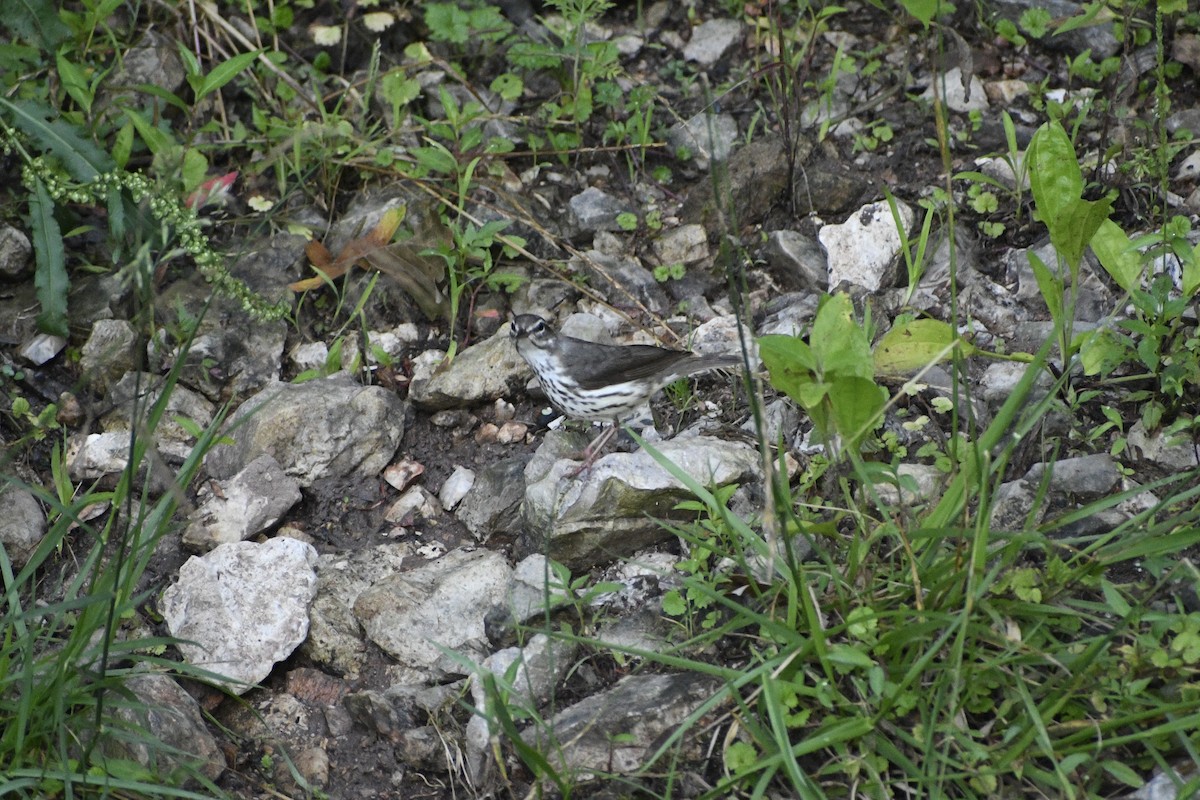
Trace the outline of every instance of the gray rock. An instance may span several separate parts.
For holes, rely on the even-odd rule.
[[[770,402],[763,410],[762,416],[766,440],[773,445],[778,443],[782,438],[785,448],[791,447],[800,425],[800,413],[793,401],[785,397],[781,397]],[[742,430],[753,436],[757,433],[753,416],[740,426]]]
[[[134,696],[128,699],[118,693],[112,693],[107,701],[114,704],[117,717],[136,727],[165,747],[152,748],[136,737],[108,737],[105,741],[108,755],[132,759],[164,780],[172,779],[174,771],[183,766],[194,768],[211,780],[215,780],[224,772],[225,764],[224,756],[206,725],[197,701],[171,678],[162,674],[134,674],[126,678],[123,685]]]
[[[901,245],[900,235],[888,204],[884,202],[867,204],[841,224],[823,226],[817,235],[828,256],[829,286],[836,287],[844,281],[872,292],[895,285],[897,277],[897,259]],[[897,199],[897,207],[905,230],[911,229],[915,215],[910,207]]]
[[[1131,453],[1164,469],[1176,472],[1182,472],[1200,467],[1200,457],[1197,452],[1197,446],[1187,435],[1181,434],[1175,437],[1167,437],[1161,430],[1151,435],[1147,432],[1142,421],[1138,420],[1129,430],[1127,436],[1127,444]]]
[[[989,524],[992,529],[998,531],[1024,531],[1030,525],[1039,525],[1045,515],[1046,503],[1037,504],[1038,487],[1023,479],[1019,479],[1002,484],[993,496]]]
[[[425,368],[418,370],[416,363],[408,396],[421,409],[436,410],[488,402],[521,390],[532,376],[532,372],[511,343],[509,323],[505,323],[492,337],[459,353],[451,363],[432,370]]]
[[[981,377],[979,394],[991,409],[998,410],[1010,397],[1030,366],[1019,362],[1000,361],[989,364]],[[1053,380],[1047,371],[1039,370],[1030,393],[1030,402],[1039,402],[1047,393],[1053,385]]]
[[[572,229],[580,234],[590,234],[600,231],[618,231],[623,230],[616,220],[620,214],[633,212],[631,208],[621,201],[596,187],[589,187],[582,192],[572,197],[568,202],[568,208]]]
[[[367,650],[358,621],[354,616],[353,607],[359,595],[372,585],[400,572],[406,559],[413,554],[414,547],[408,543],[386,543],[348,553],[333,553],[321,555],[318,560],[318,590],[310,610],[310,632],[302,647],[304,654],[316,663],[324,665],[352,680],[356,679],[366,659]]]
[[[32,274],[32,245],[24,232],[6,223],[0,223],[0,279],[15,281],[23,280]]]
[[[1036,248],[1013,250],[1007,254],[1007,266],[1009,273],[1017,282],[1016,297],[1032,312],[1048,316],[1046,304],[1029,259],[1032,250],[1053,273],[1058,274],[1056,249],[1047,241]],[[1103,282],[1096,276],[1099,269],[1095,258],[1088,252],[1080,265],[1078,291],[1075,309],[1075,320],[1094,323],[1105,318],[1113,307],[1114,299]]]
[[[953,67],[943,75],[939,74],[932,79],[938,81],[938,93],[944,92],[943,100],[950,109],[956,112],[985,111],[989,108],[989,103],[983,83],[978,76],[971,75],[965,86],[961,67]],[[932,101],[934,94],[934,86],[928,86],[921,98]]]
[[[727,18],[707,20],[693,30],[691,37],[683,52],[684,58],[689,61],[693,61],[705,66],[711,66],[724,58],[733,47],[741,42],[743,27],[740,21]]]
[[[309,630],[308,610],[317,590],[316,551],[311,545],[295,539],[275,538],[264,543],[242,542],[222,544],[206,555],[191,557],[180,570],[178,581],[163,592],[160,607],[171,634],[184,641],[177,645],[187,661],[224,677],[218,681],[227,691],[241,695],[268,675],[273,665],[291,654],[304,640]]]
[[[740,226],[760,222],[788,186],[789,174],[783,139],[774,135],[758,138],[734,151],[728,157],[728,175],[717,174],[719,185],[715,187],[711,176],[706,176],[691,187],[679,216],[685,223],[702,223],[712,239],[733,227],[728,216],[732,209]],[[668,131],[668,141],[674,148],[685,147],[694,153],[709,154],[718,143],[722,147],[731,146],[737,137],[736,124],[717,118],[714,122],[713,145],[706,148],[702,145],[710,141],[708,124],[704,116],[697,116],[683,126],[677,125]],[[797,157],[801,163],[811,152],[811,145],[802,140]],[[706,168],[705,163],[698,158],[698,166]]]
[[[886,482],[875,482],[874,487],[880,498],[888,505],[902,504],[906,507],[931,502],[939,496],[939,491],[946,481],[946,475],[932,465],[909,463],[900,463],[895,471],[899,485]]]
[[[667,231],[653,241],[652,247],[660,263],[665,265],[678,264],[692,264],[709,258],[707,235],[703,227],[698,224],[689,224]]]
[[[516,456],[490,464],[477,473],[475,482],[456,511],[456,516],[481,544],[498,532],[515,531],[520,517],[520,505],[525,493],[524,471],[529,456]]]
[[[210,301],[212,287],[199,276],[171,284],[160,300],[164,307],[178,308],[200,320],[189,350],[182,375],[184,382],[214,401],[243,398],[279,379],[288,322],[265,322],[256,318],[243,308],[240,301],[219,294]],[[295,277],[294,265],[304,257],[305,238],[297,235],[280,234],[246,243],[239,259],[229,269],[232,275],[244,281],[251,290],[269,303],[291,298],[285,285]],[[160,363],[151,365],[157,371],[165,371],[181,355],[180,343],[160,346],[155,355]]]
[[[658,608],[649,608],[620,616],[603,620],[597,630],[596,639],[607,647],[636,649],[652,652],[662,652],[675,645],[671,637],[677,633],[676,623],[663,614],[660,602]]]
[[[38,501],[30,491],[18,485],[9,483],[0,487],[0,540],[15,571],[19,571],[28,562],[47,532],[47,523],[45,515]]]
[[[768,300],[763,310],[761,320],[757,326],[759,335],[786,335],[799,336],[806,333],[816,316],[818,301],[818,296],[814,293],[787,293]]]
[[[453,510],[470,491],[476,480],[476,475],[474,471],[461,465],[456,467],[452,473],[443,484],[438,493],[438,499],[446,510]]]
[[[68,473],[77,480],[92,480],[119,473],[128,468],[132,432],[119,430],[73,438],[67,453]],[[163,439],[155,442],[154,449],[157,458],[168,464],[175,465],[182,464],[192,452],[193,446],[187,443]],[[162,479],[173,478],[154,471],[152,475]],[[165,486],[164,480],[159,480],[160,484]]]
[[[1188,765],[1182,764],[1182,771],[1170,766],[1164,771],[1157,768],[1154,774],[1145,784],[1135,791],[1124,795],[1124,800],[1180,800],[1179,787],[1187,784],[1192,771]]]
[[[541,552],[575,570],[622,557],[674,536],[655,520],[679,517],[674,506],[692,495],[645,451],[610,454],[599,459],[580,476],[570,477],[580,464],[562,456],[578,446],[571,438],[551,432],[526,469],[527,490],[522,512],[526,527],[517,543],[518,555]],[[744,482],[758,477],[760,455],[751,445],[703,437],[682,437],[655,445],[665,457],[702,484],[710,487]]]
[[[690,350],[698,354],[731,354],[737,356],[741,355],[742,341],[744,337],[752,364],[757,365],[758,354],[754,331],[748,326],[743,326],[740,334],[738,319],[731,314],[713,317],[695,327],[687,337],[687,345]]]
[[[80,367],[86,377],[94,381],[98,389],[105,390],[143,359],[133,353],[137,335],[132,325],[124,320],[100,319],[93,324],[90,336],[81,349]]]
[[[491,673],[504,693],[502,702],[518,708],[539,708],[546,702],[573,663],[577,645],[567,640],[536,634],[522,647],[510,647],[492,654],[482,662],[479,670]],[[474,707],[485,714],[472,716],[467,725],[465,736],[467,748],[468,768],[476,779],[480,777],[490,749],[491,736],[500,734],[499,729],[490,730],[487,717],[494,717],[495,698],[486,693],[481,674],[471,681],[471,694]]]
[[[1042,462],[1031,466],[1024,477],[1025,481],[1035,485],[1039,483],[1046,469],[1052,470],[1049,488],[1051,493],[1098,497],[1112,491],[1122,483],[1122,473],[1120,467],[1106,452],[1064,459],[1051,463]]]
[[[41,366],[56,356],[67,345],[67,338],[45,333],[37,333],[25,342],[20,349],[20,356],[36,366]]]
[[[310,787],[320,789],[328,784],[331,764],[329,755],[322,746],[312,746],[305,749],[296,754],[293,760],[297,771]],[[277,765],[282,769],[286,769],[288,765],[281,763]]]
[[[811,213],[821,216],[834,216],[846,213],[861,202],[865,195],[873,194],[875,190],[874,179],[835,158],[828,157],[827,146],[812,156],[810,161],[799,170],[797,177],[798,183],[793,194],[797,214],[802,215]]]
[[[116,407],[102,418],[102,423],[106,431],[128,430],[135,415],[139,420],[144,419],[151,409],[161,398],[165,384],[165,378],[148,373],[127,372],[112,387],[106,399]],[[158,425],[153,432],[158,439],[180,444],[193,445],[196,440],[175,418],[184,418],[203,428],[209,427],[214,417],[216,407],[200,394],[177,382],[170,390],[165,411]]]
[[[127,52],[121,60],[119,67],[105,84],[117,89],[119,97],[126,97],[125,93],[129,88],[147,84],[174,93],[185,81],[184,66],[173,40],[155,31],[147,31],[132,49]]]
[[[988,80],[984,84],[984,90],[990,102],[1005,108],[1009,108],[1016,104],[1020,98],[1027,96],[1030,92],[1029,84],[1025,80],[1015,79]]]
[[[443,652],[443,647],[477,659],[483,659],[487,644],[484,628],[484,618],[491,607],[504,601],[512,584],[512,571],[500,554],[488,551],[459,549],[414,570],[385,578],[360,594],[354,603],[354,613],[369,638],[400,663],[403,682],[420,683],[435,681],[449,674],[462,673],[462,666]]]
[[[1040,40],[1043,45],[1051,49],[1078,54],[1091,49],[1092,58],[1097,61],[1116,54],[1122,47],[1113,30],[1113,20],[1109,19],[1080,27],[1060,35],[1049,35]],[[995,13],[1016,23],[1026,10],[1032,8],[1045,9],[1054,20],[1065,20],[1085,13],[1082,4],[1069,0],[993,0],[988,7]]]
[[[1187,130],[1193,132],[1200,132],[1200,108],[1183,108],[1173,112],[1167,119],[1165,124],[1168,132],[1174,134],[1180,130]]]
[[[827,291],[829,287],[829,270],[827,257],[819,245],[799,232],[787,230],[770,232],[763,254],[769,268],[777,275],[784,279],[787,286],[808,291]]]
[[[423,464],[410,458],[405,457],[400,459],[387,467],[383,473],[383,477],[387,483],[397,490],[402,492],[409,488],[426,471]]]
[[[524,623],[545,611],[547,599],[553,606],[570,598],[570,589],[565,587],[545,556],[538,554],[533,554],[521,560],[514,569],[513,580],[506,602],[506,611],[516,621]]]
[[[417,769],[445,771],[450,768],[447,759],[447,751],[444,733],[435,726],[428,725],[404,729],[397,732],[396,738],[396,757],[399,762]],[[454,769],[459,768],[456,762]]]
[[[609,344],[618,344],[611,334],[604,319],[592,313],[577,312],[572,314],[565,319],[560,327],[560,333],[587,341]]]
[[[125,319],[128,315],[125,310],[132,297],[132,282],[127,280],[121,272],[112,272],[103,274],[89,274],[73,279],[68,298],[72,327],[89,328],[98,320],[105,319]]]
[[[573,258],[568,266],[572,274],[587,275],[590,285],[617,307],[629,307],[638,302],[654,314],[664,314],[669,305],[666,293],[650,271],[641,265],[636,259],[607,255],[597,250],[589,250],[580,258]]]
[[[254,460],[241,471],[222,483],[218,491],[213,492],[191,516],[182,537],[183,544],[192,549],[207,551],[220,544],[245,540],[271,527],[301,499],[300,485],[295,479],[285,474],[281,466],[270,456],[264,454]]]
[[[442,507],[439,499],[422,486],[416,485],[406,490],[389,508],[385,515],[385,519],[391,523],[408,527],[414,524],[417,519],[428,520],[433,520],[442,513]]]
[[[210,476],[226,480],[264,453],[271,456],[305,487],[319,479],[349,476],[375,477],[390,463],[404,433],[405,404],[395,394],[377,386],[362,386],[343,374],[297,384],[271,384],[243,403],[231,420],[229,433],[234,443],[215,446],[207,455],[205,464]]]
[[[641,768],[665,735],[673,731],[691,714],[712,697],[720,685],[718,680],[689,673],[628,676],[606,691],[588,697],[555,715],[549,722],[550,736],[542,726],[531,726],[522,736],[526,743],[542,752],[557,770],[571,774],[573,780],[584,781],[596,774],[630,774]],[[698,756],[700,746],[697,742],[693,749]]]
[[[671,127],[667,133],[667,141],[674,152],[685,150],[690,153],[698,169],[706,171],[713,162],[724,162],[729,158],[739,134],[738,124],[730,114],[709,114],[701,113]],[[712,181],[706,181],[710,186]]]

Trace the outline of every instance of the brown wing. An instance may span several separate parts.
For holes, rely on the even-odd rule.
[[[651,378],[667,371],[694,356],[690,352],[671,350],[650,345],[602,345],[559,335],[560,339],[568,340],[564,355],[571,361],[585,356],[589,363],[585,378],[576,373],[582,388],[592,390],[627,381]]]

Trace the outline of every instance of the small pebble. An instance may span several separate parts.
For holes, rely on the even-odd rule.
[[[514,419],[515,415],[515,408],[513,404],[507,401],[502,398],[498,398],[494,404],[494,419],[498,422],[505,422]]]
[[[496,442],[503,444],[510,444],[516,442],[523,442],[528,431],[528,427],[522,423],[510,421],[501,426],[496,436]]]
[[[463,466],[456,466],[453,472],[443,485],[439,493],[438,498],[445,509],[450,510],[457,506],[470,490],[475,482],[475,472]]]
[[[418,462],[407,458],[398,461],[385,468],[383,475],[386,482],[397,490],[402,492],[408,489],[424,472],[424,466]]]
[[[500,428],[493,423],[483,423],[475,433],[474,439],[477,444],[485,444],[496,443],[498,440]]]

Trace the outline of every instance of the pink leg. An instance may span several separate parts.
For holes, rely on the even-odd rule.
[[[567,476],[574,478],[589,468],[603,449],[615,435],[618,430],[617,424],[613,423],[604,429],[585,449],[580,455],[584,462]]]

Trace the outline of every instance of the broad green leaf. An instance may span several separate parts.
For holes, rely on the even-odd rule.
[[[847,644],[833,643],[828,650],[828,657],[831,662],[841,667],[869,668],[875,665],[875,661],[870,656],[858,649]]]
[[[805,410],[817,409],[830,392],[830,384],[822,382],[800,382],[794,397]]]
[[[260,54],[261,50],[257,50],[239,54],[213,68],[204,78],[200,88],[196,90],[196,100],[198,101],[207,95],[218,90],[248,67]]]
[[[162,153],[175,144],[170,136],[147,120],[140,112],[127,108],[124,113],[136,129],[139,135],[151,153],[155,155]]]
[[[853,304],[846,294],[837,294],[827,298],[820,306],[809,337],[810,345],[819,365],[819,372],[824,376],[856,376],[868,379],[872,378],[874,367],[870,344],[863,329],[853,320]]]
[[[1073,30],[1094,24],[1097,16],[1103,9],[1106,13],[1104,22],[1112,19],[1112,15],[1105,2],[1090,2],[1083,5],[1083,13],[1066,19],[1055,28],[1053,35],[1058,36],[1069,32]]]
[[[1143,788],[1146,782],[1137,772],[1127,765],[1118,761],[1109,759],[1102,761],[1100,765],[1110,776],[1119,781],[1132,788],[1139,789]]]
[[[53,203],[43,182],[37,178],[33,195],[30,199],[30,212],[36,264],[35,283],[36,293],[42,309],[36,319],[37,327],[43,332],[64,337],[68,337],[67,299],[69,284],[65,263],[65,255],[60,227],[53,213]]]
[[[406,105],[420,96],[421,86],[417,80],[408,76],[405,70],[397,68],[388,72],[381,78],[380,85],[381,96],[392,106],[394,113],[398,113],[400,107]]]
[[[435,174],[452,175],[457,171],[457,163],[451,153],[443,146],[435,144],[431,146],[421,146],[413,148],[409,151],[417,161],[418,165]]]
[[[61,51],[56,54],[56,64],[63,87],[71,97],[86,114],[90,114],[93,98],[87,79],[82,69],[73,63]]]
[[[179,48],[179,54],[184,64],[185,72],[189,83],[195,91],[203,83],[203,69],[198,57],[187,47],[181,44]]]
[[[1073,202],[1081,198],[1084,186],[1082,176],[1074,149],[1065,131],[1059,122],[1050,122],[1043,125],[1035,134],[1028,149],[1027,158],[1029,165],[1031,189],[1039,215],[1048,226]]]
[[[134,131],[132,123],[127,121],[119,130],[116,135],[112,149],[112,154],[118,168],[124,169],[129,159],[132,150]]]
[[[817,363],[811,348],[800,337],[783,335],[766,335],[758,339],[760,355],[764,363],[772,373],[772,379],[776,370],[782,373],[801,370],[815,374]],[[776,384],[776,388],[784,389]]]
[[[1200,243],[1192,251],[1190,257],[1182,259],[1182,290],[1184,298],[1193,298],[1200,287]]]
[[[1052,242],[1071,270],[1072,277],[1076,278],[1083,253],[1102,223],[1107,220],[1112,210],[1111,200],[1088,201],[1078,198],[1071,202],[1052,220],[1045,220],[1050,232]]]
[[[1114,331],[1107,329],[1101,329],[1086,337],[1081,346],[1080,359],[1085,375],[1092,376],[1097,375],[1106,376],[1132,356],[1126,340]]]
[[[155,97],[167,104],[178,109],[188,115],[193,114],[193,106],[185,102],[175,94],[163,88],[150,84],[143,83],[133,87],[140,93]]]
[[[70,37],[71,31],[60,18],[58,12],[59,4],[48,0],[22,0],[19,2],[0,4],[4,11],[4,26],[25,41],[38,45],[46,52],[55,50],[59,44]],[[6,36],[6,41],[12,37]]]
[[[948,358],[956,345],[962,349],[965,355],[972,355],[976,350],[970,343],[959,338],[953,326],[941,321],[930,319],[914,319],[894,326],[879,340],[873,357],[876,373],[893,375],[909,373]]]
[[[1122,619],[1129,615],[1132,609],[1124,597],[1119,591],[1109,580],[1102,578],[1100,583],[1102,592],[1104,596],[1106,604],[1117,617]]]
[[[10,101],[0,97],[0,109],[7,109],[14,125],[29,135],[34,142],[58,156],[72,177],[83,182],[92,181],[100,172],[107,172],[113,169],[112,159],[91,141],[81,136],[72,125],[60,119],[49,120],[58,114],[31,101]]]
[[[1064,287],[1063,283],[1045,264],[1034,251],[1027,251],[1028,258],[1040,291],[1049,309],[1052,319],[1057,323],[1062,324],[1063,320]]]
[[[520,97],[524,90],[524,84],[522,79],[515,74],[506,72],[500,75],[492,81],[489,87],[492,91],[499,95],[505,100],[514,101]]]
[[[188,148],[183,154],[182,177],[185,191],[189,192],[197,188],[205,179],[208,168],[208,159],[198,150],[194,148]]]
[[[1105,219],[1100,224],[1092,238],[1090,244],[1102,266],[1117,284],[1125,291],[1131,292],[1140,285],[1140,278],[1143,268],[1139,254],[1129,238],[1119,226],[1109,219]]]
[[[924,27],[928,28],[938,13],[939,7],[943,5],[942,0],[901,0],[901,4],[908,13],[916,19],[921,22]]]
[[[831,383],[828,394],[831,410],[833,428],[855,449],[865,435],[876,428],[882,419],[882,412],[887,401],[887,391],[869,379],[855,376],[837,378]]]

